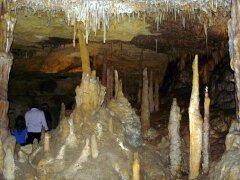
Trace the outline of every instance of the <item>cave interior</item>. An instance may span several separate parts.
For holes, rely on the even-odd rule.
[[[8,180],[34,179],[55,180],[76,179],[90,180],[131,179],[136,180],[181,179],[226,179],[237,180],[240,176],[240,74],[240,22],[240,0],[202,0],[198,1],[190,0],[70,0],[0,0],[0,7],[0,127],[0,178]],[[19,146],[11,134],[17,116],[25,114],[32,104],[40,105],[47,102],[52,118],[52,131],[42,132],[41,142]]]

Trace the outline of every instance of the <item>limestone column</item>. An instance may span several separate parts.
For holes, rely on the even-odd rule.
[[[231,57],[230,65],[233,71],[234,71],[235,84],[236,92],[235,90],[236,96],[235,94],[236,108],[236,116],[239,122],[240,120],[240,4],[239,0],[232,0],[231,14],[231,18],[228,23],[229,44],[229,49],[230,59]]]
[[[150,80],[149,87],[149,95],[148,93],[149,99],[149,104],[150,112],[153,112],[154,110],[153,94],[153,73],[151,69],[150,74],[149,82]]]
[[[199,174],[199,170],[201,157],[202,143],[202,118],[200,113],[199,104],[199,82],[198,61],[198,57],[196,54],[194,59],[192,67],[193,71],[192,88],[190,103],[189,110],[189,119],[190,139],[190,155],[189,162],[190,160],[189,171],[189,179],[196,179]]]
[[[207,173],[209,169],[209,113],[210,99],[208,95],[208,87],[206,87],[205,91],[204,108],[204,115],[203,132],[203,161],[202,168],[204,173]]]
[[[150,117],[149,106],[148,89],[148,79],[147,68],[145,68],[143,72],[143,83],[142,96],[141,113],[141,120],[142,130],[144,134],[150,127]]]

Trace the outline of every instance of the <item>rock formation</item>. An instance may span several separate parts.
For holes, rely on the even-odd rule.
[[[193,73],[192,86],[192,90],[189,108],[189,119],[190,139],[190,155],[189,162],[190,160],[189,171],[189,179],[196,179],[199,174],[201,157],[202,143],[202,118],[200,113],[199,104],[199,83],[198,62],[198,55],[196,55],[192,65]]]
[[[209,113],[210,99],[208,95],[208,87],[206,87],[205,91],[204,108],[204,114],[203,131],[203,159],[202,168],[204,173],[207,173],[209,169]]]
[[[211,167],[209,174],[210,174],[210,179],[216,180],[219,179],[239,179],[240,175],[240,162],[238,157],[240,156],[240,125],[238,121],[239,120],[233,120],[225,141],[226,149],[226,150],[221,158],[219,162],[214,162],[212,166]]]
[[[180,126],[180,122],[181,118],[180,108],[177,104],[177,99],[175,98],[174,97],[170,113],[168,128],[170,143],[170,154],[169,152],[171,168],[171,173],[173,177],[177,177],[180,173],[181,167],[181,140],[179,130]]]
[[[239,21],[240,17],[240,3],[238,0],[234,0],[232,1],[231,14],[231,18],[228,23],[229,44],[229,52],[231,60],[230,64],[233,71],[234,71],[236,95],[235,97],[236,105],[236,115],[238,120],[240,121],[240,74],[239,76],[240,63],[239,58],[240,60],[240,25]]]

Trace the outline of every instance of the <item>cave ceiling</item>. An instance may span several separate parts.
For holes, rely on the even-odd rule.
[[[156,6],[150,5],[146,6],[142,1],[110,1],[106,0],[100,1],[87,1],[75,0],[67,1],[61,0],[49,1],[47,0],[43,1],[21,0],[15,2],[12,14],[16,15],[17,21],[14,33],[13,49],[36,49],[73,42],[74,25],[78,27],[79,31],[83,32],[88,38],[89,43],[94,42],[102,43],[106,38],[106,43],[119,41],[132,44],[139,48],[149,49],[161,53],[172,55],[188,53],[195,53],[204,54],[224,48],[226,49],[228,37],[227,30],[227,22],[230,17],[229,4],[225,1],[218,0],[214,1],[192,1],[188,0],[182,1],[171,1],[167,0],[163,1],[157,1],[160,5]],[[88,14],[91,18],[81,15],[85,10],[80,11],[79,9],[88,7],[85,2],[97,3],[95,9],[88,8]],[[95,26],[91,24],[96,14],[100,17]],[[106,3],[108,2],[116,3],[110,6],[116,8],[110,11]],[[104,19],[102,14],[97,12],[103,9],[105,12]],[[79,2],[79,5],[74,4]]]

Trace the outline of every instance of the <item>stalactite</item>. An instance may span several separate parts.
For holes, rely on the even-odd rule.
[[[153,96],[153,73],[154,72],[150,71],[150,75],[149,82],[150,80],[149,87],[149,91],[148,95],[149,99],[149,103],[150,113],[154,111],[154,107]]]
[[[190,154],[189,163],[190,161],[189,170],[189,179],[196,179],[199,174],[199,170],[201,157],[202,143],[202,118],[200,113],[199,104],[199,83],[198,62],[198,56],[196,55],[192,65],[193,73],[192,86],[192,90],[189,108],[189,119],[190,139]]]
[[[141,113],[141,120],[142,130],[144,134],[150,127],[150,117],[149,106],[148,89],[148,80],[147,69],[146,67],[143,71],[143,83],[142,96]]]
[[[181,117],[180,108],[177,103],[177,99],[175,98],[174,97],[173,102],[171,108],[170,114],[168,127],[170,143],[170,152],[169,157],[170,155],[171,170],[171,174],[174,176],[172,177],[176,177],[179,175],[181,168],[181,142],[180,133],[179,133]]]
[[[209,169],[209,113],[210,99],[208,95],[208,87],[206,87],[205,91],[204,108],[204,115],[203,132],[203,161],[202,168],[204,173],[207,173]]]
[[[131,179],[136,180],[140,180],[141,179],[140,172],[140,165],[138,153],[134,153],[133,169],[133,178]]]
[[[89,53],[84,40],[83,34],[79,32],[78,35],[79,41],[80,55],[82,63],[82,69],[83,73],[90,73],[91,71],[90,63],[89,58]]]
[[[231,14],[231,18],[229,21],[228,25],[229,43],[229,52],[231,60],[230,64],[232,69],[234,72],[236,93],[235,97],[236,105],[236,116],[239,122],[240,120],[240,21],[239,23],[240,17],[240,4],[239,0],[232,0]]]
[[[158,77],[156,77],[154,83],[154,108],[155,112],[158,112],[159,110],[159,82]]]

